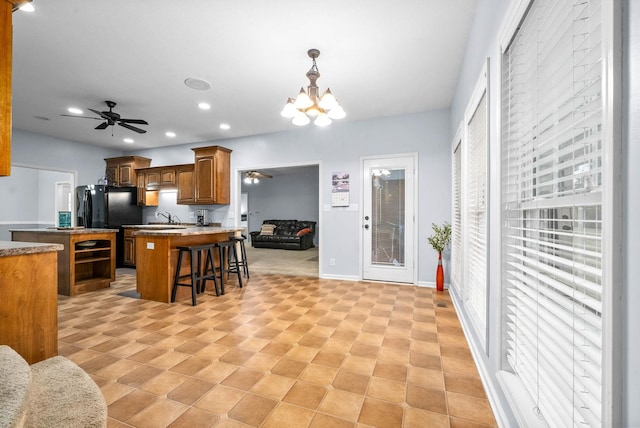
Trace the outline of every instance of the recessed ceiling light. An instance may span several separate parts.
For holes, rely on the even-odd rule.
[[[198,105],[199,108],[205,110],[209,110],[211,108],[210,104],[209,104],[205,102],[200,102]]]
[[[184,82],[187,87],[198,90],[207,90],[211,88],[211,87],[210,83],[204,80],[196,78],[187,78]]]
[[[77,114],[83,114],[83,110],[80,109],[75,107],[71,107],[67,109],[70,113]]]
[[[126,143],[130,143],[128,144],[134,143],[134,140],[130,138],[124,138],[124,140],[122,140]]]
[[[165,133],[166,136],[170,138],[172,138],[176,136],[175,132],[169,131]]]
[[[35,8],[31,2],[30,2],[22,4],[19,8],[20,10],[26,12],[34,12],[35,10]]]
[[[230,129],[230,125],[226,123],[223,123],[219,125],[219,128],[223,130],[228,130]]]

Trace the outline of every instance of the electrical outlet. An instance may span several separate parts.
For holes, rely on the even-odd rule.
[[[330,258],[329,261],[330,266],[335,266],[335,258]]]
[[[195,213],[194,211],[190,211],[189,213],[189,217],[190,219],[194,219],[195,217]]]

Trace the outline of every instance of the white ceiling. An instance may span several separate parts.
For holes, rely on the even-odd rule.
[[[132,150],[245,136],[294,129],[294,124],[278,115],[288,97],[293,97],[308,81],[305,75],[312,63],[306,52],[310,47],[321,50],[317,63],[321,75],[318,84],[322,92],[329,86],[347,113],[346,122],[450,107],[477,0],[328,0],[312,2],[297,0],[136,0],[34,0],[35,13],[14,12],[13,77],[13,127],[65,139],[125,150]],[[81,107],[87,116],[94,116],[87,108],[106,110],[105,99],[117,102],[115,110],[125,118],[148,120],[144,136],[118,126],[95,130],[100,121],[60,116],[71,106]],[[204,91],[188,88],[183,82],[188,78],[201,78],[211,83],[211,89]],[[212,104],[209,112],[198,109],[197,105],[201,100]],[[232,127],[225,132],[218,127],[223,121]],[[175,131],[176,138],[165,137],[165,131]],[[134,144],[123,143],[123,137],[133,137]]]

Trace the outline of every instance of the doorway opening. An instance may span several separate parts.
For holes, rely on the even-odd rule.
[[[255,167],[243,167],[237,170],[237,195],[239,203],[236,207],[236,224],[243,229],[243,233],[248,238],[247,249],[250,268],[259,273],[270,273],[319,277],[320,259],[319,255],[320,237],[318,232],[321,225],[320,196],[320,163],[303,164],[273,165]],[[267,220],[292,220],[316,222],[315,236],[313,237],[314,247],[304,250],[287,250],[276,248],[253,248],[251,241],[251,232],[260,232],[262,224]],[[245,180],[249,177],[258,177],[258,180]]]

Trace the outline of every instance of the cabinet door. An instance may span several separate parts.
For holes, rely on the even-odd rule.
[[[145,180],[146,174],[140,170],[137,175],[137,206],[146,206],[146,198],[145,200],[146,193]]]
[[[107,184],[112,185],[118,185],[119,177],[118,171],[119,169],[117,164],[107,164],[105,172],[105,176],[107,181]]]
[[[127,266],[135,266],[135,238],[132,236],[125,236],[124,241],[123,250],[123,264]]]
[[[188,166],[176,168],[176,181],[178,190],[177,197],[177,204],[190,204],[194,203],[194,165],[188,165]]]
[[[171,186],[176,184],[175,169],[176,168],[162,168],[160,171],[160,185],[164,187],[165,186]]]
[[[127,163],[119,165],[119,177],[118,184],[121,186],[133,186],[137,184],[134,181],[135,173],[133,163]]]
[[[195,164],[195,203],[211,204],[215,203],[214,190],[214,170],[215,172],[214,160],[213,156],[209,156],[196,159]]]
[[[150,170],[146,170],[145,175],[146,176],[145,181],[147,189],[156,189],[159,187],[160,183],[160,171],[156,169],[148,169]]]

